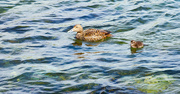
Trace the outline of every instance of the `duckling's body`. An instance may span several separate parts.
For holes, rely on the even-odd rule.
[[[131,47],[134,48],[143,48],[144,46],[144,45],[141,41],[137,41],[131,40]]]
[[[92,41],[90,42],[96,41],[103,40],[107,38],[107,37],[111,37],[113,35],[109,34],[112,32],[106,30],[96,29],[91,29],[83,30],[82,26],[78,24],[79,25],[76,25],[73,27],[74,28],[69,31],[73,31],[77,32],[76,37],[77,39],[85,41]]]

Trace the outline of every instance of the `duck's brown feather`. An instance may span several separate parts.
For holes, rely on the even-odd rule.
[[[145,45],[140,41],[136,41],[135,43],[131,44],[131,47],[136,48],[141,48]]]
[[[104,39],[108,37],[109,37],[113,36],[110,34],[110,31],[103,30],[93,29],[89,29],[85,30],[81,33],[77,33],[76,38],[81,40],[90,41],[98,41]]]
[[[143,43],[139,41],[136,41],[137,45],[141,47],[142,45],[143,47]]]

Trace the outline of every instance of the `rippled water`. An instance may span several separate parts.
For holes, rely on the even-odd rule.
[[[0,3],[0,80],[0,93],[14,93],[18,94],[25,93],[39,94],[40,93],[71,93],[82,94],[87,93],[96,94],[103,93],[107,94],[111,93],[132,94],[137,94],[155,93],[180,94],[180,0],[1,0]],[[76,40],[73,33],[66,33],[76,24],[81,24],[85,29],[90,28],[104,29],[112,31],[113,37],[103,42],[98,42],[92,43]],[[141,49],[130,49],[129,45],[131,40],[136,40],[143,41],[147,46]]]

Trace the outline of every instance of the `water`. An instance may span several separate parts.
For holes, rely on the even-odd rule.
[[[10,93],[21,94],[30,93],[34,94],[45,93],[65,93],[84,94],[86,93],[97,94],[101,93],[106,94],[112,93],[131,94],[161,93],[164,94],[180,94],[180,10],[180,0],[97,0],[18,0],[1,0],[0,3],[0,82],[0,93]],[[90,43],[77,40],[74,38],[75,34],[66,32],[76,24],[82,24],[84,29],[91,28],[103,29],[112,31],[113,37],[103,42]],[[142,41],[147,45],[142,50],[130,49],[130,40],[137,40]]]

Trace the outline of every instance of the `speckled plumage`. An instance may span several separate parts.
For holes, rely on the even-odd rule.
[[[144,45],[141,41],[137,41],[131,40],[131,47],[134,48],[142,48]]]
[[[71,31],[73,31],[77,32],[76,37],[77,39],[85,41],[93,41],[91,42],[96,41],[103,40],[107,38],[107,37],[111,37],[113,35],[109,34],[112,32],[106,30],[96,29],[89,29],[83,30],[82,26],[80,25],[75,25]]]

